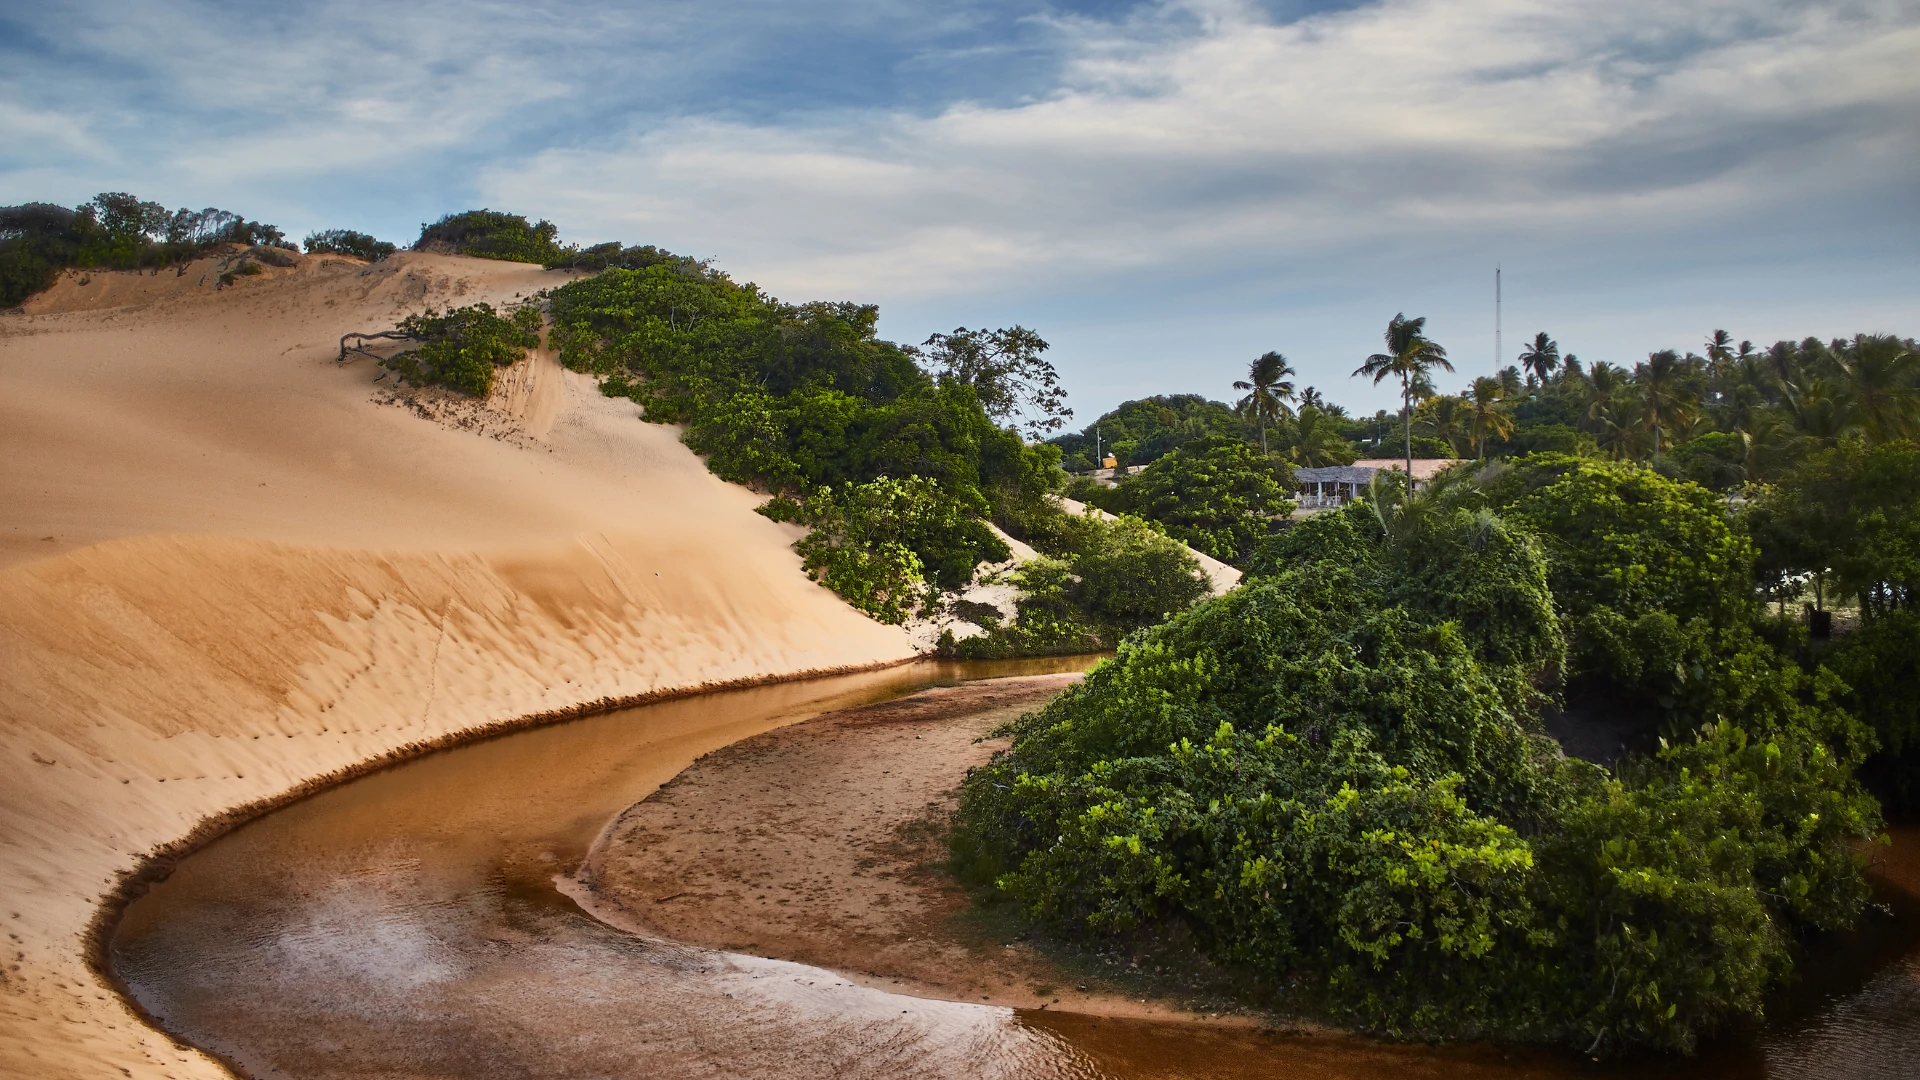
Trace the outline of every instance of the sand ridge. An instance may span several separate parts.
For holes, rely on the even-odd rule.
[[[528,717],[710,685],[893,662],[913,655],[903,632],[868,620],[804,577],[790,544],[795,532],[752,513],[756,496],[713,478],[670,428],[639,422],[635,409],[539,353],[506,372],[487,403],[445,401],[441,413],[386,403],[374,363],[335,364],[341,333],[384,328],[409,311],[485,299],[499,307],[568,278],[522,264],[407,253],[372,266],[340,257],[306,257],[220,290],[200,283],[207,271],[69,274],[0,329],[0,657],[0,920],[9,936],[0,970],[0,1076],[222,1076],[221,1066],[146,1026],[86,965],[90,925],[127,873],[237,808],[260,804],[383,757]]]

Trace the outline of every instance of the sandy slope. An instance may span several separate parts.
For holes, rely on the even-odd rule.
[[[0,317],[0,812],[0,917],[9,936],[0,970],[0,1076],[221,1076],[221,1067],[144,1026],[85,966],[89,922],[124,872],[232,808],[270,799],[398,749],[532,714],[708,683],[896,660],[910,654],[904,632],[868,621],[802,576],[788,530],[751,513],[753,496],[715,480],[669,429],[646,424],[542,353],[509,372],[484,407],[425,393],[390,402],[370,361],[335,366],[340,333],[384,328],[409,309],[486,299],[498,304],[565,279],[529,266],[409,254],[374,266],[323,256],[216,291],[217,263],[199,263],[183,273],[70,275],[21,314]]]

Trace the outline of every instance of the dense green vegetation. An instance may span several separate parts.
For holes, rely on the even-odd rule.
[[[1082,653],[1112,648],[1127,635],[1186,609],[1209,593],[1209,583],[1187,547],[1167,536],[1151,522],[1125,514],[1109,520],[1093,512],[1077,516],[1051,514],[1027,538],[1046,555],[1021,565],[1010,576],[1020,592],[1016,621],[1003,625],[997,612],[961,611],[989,632],[955,642],[949,636],[940,643],[941,654],[983,659],[1013,656]]]
[[[1075,472],[1092,471],[1097,465],[1095,450],[1115,456],[1122,465],[1145,466],[1183,443],[1210,436],[1249,438],[1253,433],[1243,419],[1225,404],[1191,394],[1157,396],[1127,402],[1088,425],[1083,432],[1059,436],[1050,441],[1063,451],[1062,467]]]
[[[396,245],[379,240],[368,234],[346,229],[332,229],[311,233],[302,244],[307,254],[335,254],[353,256],[370,262],[377,261],[395,253],[398,249]]]
[[[475,396],[485,396],[491,390],[497,369],[523,359],[527,350],[538,346],[542,317],[537,307],[525,306],[501,316],[486,302],[441,313],[432,309],[403,319],[396,330],[416,344],[381,361],[381,366],[416,386],[443,386]]]
[[[1920,809],[1920,707],[1913,688],[1920,685],[1920,445],[1902,439],[1872,444],[1857,436],[1815,453],[1789,471],[1778,485],[1753,489],[1749,519],[1759,550],[1761,582],[1783,601],[1805,595],[1816,612],[1831,600],[1851,599],[1862,623],[1856,632],[1838,640],[1819,660],[1846,681],[1845,702],[1876,731],[1882,748],[1868,764],[1867,774],[1882,794],[1903,810]]]
[[[1685,1049],[1704,1033],[1759,1012],[1766,994],[1790,975],[1798,935],[1849,924],[1867,895],[1853,844],[1878,830],[1878,810],[1852,777],[1874,740],[1836,701],[1838,679],[1804,672],[1761,639],[1759,605],[1734,587],[1753,550],[1700,493],[1641,468],[1548,458],[1495,469],[1409,501],[1384,484],[1372,500],[1314,517],[1264,543],[1247,584],[1130,640],[1082,685],[1012,726],[1014,746],[968,778],[955,834],[956,859],[1042,919],[1077,934],[1112,935],[1180,924],[1211,954],[1255,972],[1273,990],[1367,1029],[1417,1036],[1494,1036],[1567,1042],[1597,1053],[1639,1046]],[[1666,742],[1608,768],[1556,755],[1532,718],[1563,665],[1583,672],[1598,611],[1626,620],[1664,614],[1684,629],[1705,622],[1656,724]],[[1656,569],[1619,556],[1678,549]]]
[[[293,248],[279,229],[218,208],[169,210],[126,193],[103,193],[74,210],[41,202],[0,208],[0,307],[11,307],[51,285],[61,271],[71,267],[114,269],[156,268],[185,262],[232,243],[263,249]]]
[[[800,548],[810,572],[853,604],[891,623],[966,586],[978,564],[1007,560],[1008,549],[986,522],[1032,544],[1054,561],[1021,571],[1033,588],[1016,621],[952,648],[977,655],[1073,651],[1096,648],[1205,594],[1186,551],[1139,522],[1110,526],[1069,519],[1049,497],[1062,480],[1056,447],[1028,443],[1002,423],[1021,417],[1040,429],[1067,414],[1041,339],[1020,327],[936,335],[922,348],[902,347],[876,337],[877,308],[849,303],[786,304],[709,266],[652,249],[627,249],[635,268],[614,266],[551,291],[552,339],[567,366],[603,376],[603,392],[635,399],[649,420],[687,424],[686,440],[719,476],[780,496],[764,512],[813,529]]]
[[[1292,469],[1279,457],[1261,454],[1255,446],[1237,438],[1210,436],[1181,444],[1139,473],[1122,480],[1117,486],[1075,485],[1071,493],[1109,512],[1134,515],[1160,523],[1169,535],[1221,561],[1240,565],[1257,543],[1291,514]]]
[[[530,224],[524,216],[485,209],[449,214],[433,224],[424,224],[412,249],[507,261],[547,264],[563,257],[566,250],[557,243],[558,227],[546,220]]]
[[[1076,433],[1044,338],[1021,326],[936,333],[916,347],[881,340],[873,305],[782,302],[697,260],[649,246],[560,244],[554,224],[483,208],[424,225],[415,247],[586,273],[507,313],[483,304],[410,316],[388,335],[410,344],[381,364],[408,382],[486,395],[498,370],[537,345],[544,320],[563,362],[683,434],[716,474],[772,496],[761,512],[809,530],[796,546],[809,575],[879,621],[946,611],[988,631],[938,646],[945,655],[992,657],[1118,648],[1118,656],[1043,710],[1011,725],[1012,747],[969,776],[953,836],[956,865],[1062,933],[1185,940],[1254,976],[1275,999],[1392,1035],[1538,1040],[1599,1052],[1689,1048],[1703,1035],[1759,1015],[1812,935],[1849,925],[1866,899],[1860,844],[1881,826],[1862,779],[1903,809],[1920,802],[1920,358],[1914,340],[1884,335],[1779,343],[1763,351],[1715,330],[1699,354],[1661,349],[1630,368],[1578,360],[1541,332],[1510,366],[1441,394],[1434,376],[1454,369],[1422,319],[1397,316],[1354,374],[1396,388],[1400,410],[1352,418],[1270,350],[1249,362],[1232,405],[1189,393],[1128,401]],[[110,192],[75,210],[41,203],[0,209],[0,305],[18,303],[69,267],[154,268],[246,244],[222,284],[286,258],[281,231],[220,210],[176,211]],[[1347,509],[1294,518],[1293,471],[1362,457],[1475,458],[1414,495],[1387,478]],[[1078,479],[1066,491],[1118,517],[1066,515],[1052,496],[1106,452],[1120,462],[1116,487]],[[307,237],[307,251],[381,259],[395,248],[363,233],[331,229]],[[1015,617],[960,597],[986,563],[1019,588]],[[1245,585],[1211,602],[1194,549],[1247,569]],[[1569,758],[1545,731],[1602,730],[1619,745]],[[1006,536],[1030,543],[1042,556],[1013,567]],[[1845,608],[1852,632],[1824,640],[1831,607]]]

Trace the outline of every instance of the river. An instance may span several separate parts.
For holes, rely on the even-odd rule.
[[[252,1077],[730,1077],[1203,1078],[1672,1076],[1676,1077],[1920,1077],[1920,831],[1904,827],[1880,857],[1876,902],[1859,931],[1819,945],[1818,960],[1766,1027],[1705,1047],[1698,1058],[1600,1066],[1566,1055],[1485,1047],[1426,1047],[1208,1025],[1107,1019],[903,997],[816,968],[627,935],[586,916],[559,887],[610,819],[710,750],[809,716],[960,680],[1083,668],[1084,660],[921,664],[890,670],[703,695],[537,728],[430,755],[350,782],[253,821],[182,860],[172,875],[127,909],[109,948],[114,973],[159,1026]]]

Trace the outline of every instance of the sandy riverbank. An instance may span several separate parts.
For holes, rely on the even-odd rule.
[[[204,272],[73,276],[0,323],[0,595],[0,864],[8,953],[0,967],[0,1075],[220,1077],[219,1065],[144,1025],[86,965],[90,925],[130,871],[230,816],[386,757],[527,718],[708,685],[897,661],[911,655],[903,632],[868,621],[802,575],[788,530],[753,514],[754,496],[714,479],[668,428],[649,425],[541,352],[514,368],[483,405],[424,394],[393,402],[370,363],[335,365],[339,334],[385,327],[406,311],[484,299],[498,305],[566,279],[533,266],[408,254],[371,267],[341,258],[310,258],[216,292]]]
[[[1059,673],[933,689],[894,701],[824,715],[711,752],[611,823],[590,854],[575,895],[603,921],[668,940],[802,963],[839,972],[867,985],[915,996],[1112,1016],[1193,1018],[1163,997],[1125,997],[1102,980],[1064,970],[1056,960],[978,918],[966,893],[937,865],[945,859],[944,817],[953,810],[958,781],[1005,743],[980,737],[1050,699],[1080,675]]]

